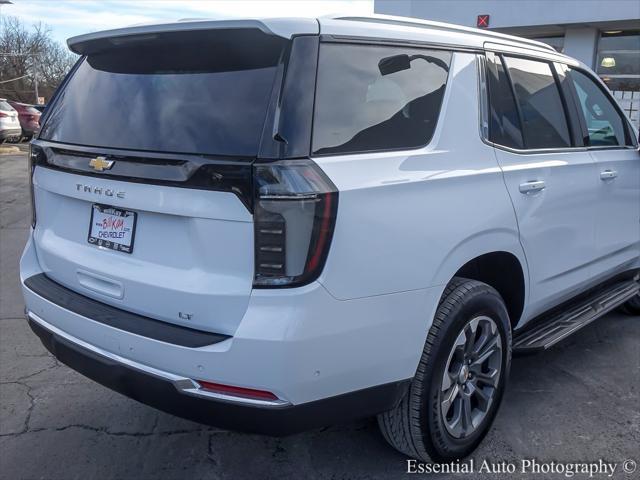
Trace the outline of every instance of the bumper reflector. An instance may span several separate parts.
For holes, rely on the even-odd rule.
[[[196,380],[202,389],[213,392],[242,397],[264,400],[278,400],[278,397],[272,393],[267,391],[253,389],[226,385],[206,381]]]

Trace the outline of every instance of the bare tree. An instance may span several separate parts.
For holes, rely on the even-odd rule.
[[[30,30],[18,17],[2,17],[0,23],[0,97],[31,103],[35,103],[36,80],[39,94],[48,101],[55,90],[77,58],[62,45],[54,40],[51,36],[51,30],[41,22],[33,25]]]

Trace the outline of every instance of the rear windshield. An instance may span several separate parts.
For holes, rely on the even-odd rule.
[[[257,152],[284,40],[262,34],[224,32],[224,36],[213,33],[184,38],[155,38],[139,44],[134,43],[91,55],[83,59],[50,111],[40,137],[47,140],[80,145],[150,151],[254,157]]]
[[[0,110],[9,111],[13,110],[11,106],[5,101],[1,101],[0,99]]]

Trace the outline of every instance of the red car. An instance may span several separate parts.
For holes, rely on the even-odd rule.
[[[28,140],[29,140],[39,131],[40,127],[39,121],[41,114],[37,109],[30,105],[13,101],[7,101],[18,113],[19,121],[22,131],[22,136]]]

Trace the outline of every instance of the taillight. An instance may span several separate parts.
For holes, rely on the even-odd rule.
[[[290,160],[254,165],[254,191],[255,272],[254,287],[261,288],[291,287],[308,284],[317,278],[322,270],[329,250],[335,224],[338,200],[337,189],[316,164],[311,159],[301,160]]]
[[[33,179],[34,170],[36,166],[46,163],[45,153],[44,153],[43,149],[32,143],[30,145],[28,167],[30,193],[31,213],[31,226],[35,229],[36,221],[36,212]]]
[[[0,118],[7,117],[11,116],[10,115],[2,111],[0,111]]]

